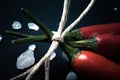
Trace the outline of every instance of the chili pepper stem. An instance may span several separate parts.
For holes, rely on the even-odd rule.
[[[18,43],[16,44],[21,43],[36,42],[39,42],[37,41],[42,42],[50,42],[49,39],[49,37],[45,35],[42,35],[38,36],[31,36],[26,38],[22,38],[14,40],[12,40],[12,41],[13,44]]]
[[[82,40],[78,41],[70,41],[69,44],[74,47],[85,49],[85,48],[90,49],[96,50],[95,49],[95,48],[97,44],[98,40],[97,42],[96,37],[95,37],[91,39]]]
[[[69,41],[76,40],[81,40],[83,37],[79,30],[75,29],[77,30],[74,30],[70,32],[67,33],[65,37],[65,40]],[[77,36],[76,37],[76,35],[77,35]]]
[[[24,14],[26,16],[36,24],[45,32],[45,34],[51,38],[53,34],[49,28],[48,29],[46,25],[45,25],[32,15],[27,9],[23,8],[21,8],[21,10]]]
[[[39,35],[37,36],[25,34],[12,31],[8,30],[6,30],[6,33],[12,35],[19,37],[21,38],[13,40],[12,39],[12,44],[18,43],[22,43],[35,42],[39,42],[37,41],[44,42],[50,42],[50,38],[48,36],[44,35]]]
[[[79,51],[79,50],[65,43],[61,43],[60,46],[63,50],[71,62],[73,62],[74,59],[77,55]]]
[[[10,35],[12,35],[23,38],[28,37],[33,35],[31,35],[25,34],[17,32],[11,31],[12,30],[7,30],[4,32]]]

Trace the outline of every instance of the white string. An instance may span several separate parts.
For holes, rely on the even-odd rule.
[[[62,32],[63,28],[64,28],[67,21],[67,16],[69,11],[69,7],[71,2],[71,0],[64,0],[63,12],[62,15],[61,20],[59,24],[58,31],[57,31],[60,35]]]
[[[70,0],[64,0],[63,10],[61,20],[59,24],[58,30],[56,34],[53,35],[52,40],[54,40],[58,41],[59,39],[59,42],[63,42],[63,38],[61,37],[60,36],[65,25],[67,21],[67,17],[69,9],[70,4]],[[49,57],[45,62],[45,80],[49,80],[49,74],[50,62]],[[53,53],[53,52],[52,51],[52,53]]]
[[[67,21],[67,18],[68,14],[71,1],[72,0],[64,0],[63,12],[61,18],[61,20],[59,24],[58,31],[57,30],[56,34],[53,35],[52,40],[55,40],[60,42],[64,42],[63,37],[61,37],[61,35],[63,28],[64,28]]]
[[[52,54],[56,49],[58,47],[59,43],[60,42],[54,41],[52,41],[51,45],[48,51],[44,56],[44,57],[41,58],[38,63],[36,63],[33,67],[33,68],[28,75],[25,80],[30,80],[32,76],[39,68]]]
[[[64,7],[63,7],[63,13],[62,13],[62,17],[61,17],[60,25],[59,25],[58,32],[55,35],[54,34],[52,38],[54,40],[54,39],[57,39],[57,37],[59,37],[62,32],[62,30],[64,27],[67,20],[66,18],[67,18],[68,10],[69,10],[69,5],[70,5],[70,3],[69,4],[70,0],[64,0]],[[57,48],[57,46],[59,45],[59,42],[58,41],[53,41],[52,43],[56,42],[56,44],[53,44],[53,47],[51,43],[51,46],[52,48],[49,49],[48,52],[46,53],[46,55],[48,54],[49,56],[46,57],[44,56],[43,58],[47,58],[42,61],[42,59],[40,59],[40,61],[38,62],[38,67],[36,67],[28,74],[28,76],[26,77],[26,80],[30,80],[30,79],[32,76],[38,69],[40,65],[40,63],[42,63],[46,60],[52,55],[52,53],[55,51],[56,48]],[[53,48],[55,46],[55,48]],[[53,50],[53,49],[55,49]],[[48,78],[47,79],[48,79]]]
[[[45,65],[45,80],[49,80],[49,76],[50,72],[49,73],[50,67],[50,58],[48,58],[45,62],[44,67]]]
[[[93,5],[95,1],[96,0],[91,0],[91,1],[87,7],[80,15],[73,23],[68,26],[62,34],[62,36],[63,38],[66,34],[67,33],[72,29],[73,29],[73,27],[77,25],[88,12],[91,8]]]

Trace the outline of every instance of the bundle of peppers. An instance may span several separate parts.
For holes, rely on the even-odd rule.
[[[120,59],[120,49],[119,51],[120,45],[120,22],[116,22],[118,23],[103,24],[91,26],[83,27],[72,31],[67,34],[64,39],[64,43],[60,43],[60,47],[61,47],[68,57],[74,70],[80,74],[81,74],[89,78],[91,78],[97,80],[120,80],[120,67],[119,63],[115,62],[114,59],[118,58],[119,61]],[[20,37],[22,38],[15,40],[13,40],[13,43],[17,43],[32,42],[40,41],[47,42],[51,42],[51,38],[53,34],[46,26],[37,19],[30,14],[26,9],[22,9],[22,12],[35,23],[47,34],[45,35],[41,35],[35,36],[26,34],[18,33],[11,31],[6,31],[6,33]],[[80,50],[75,48],[80,48]]]
[[[80,34],[82,36],[82,40],[80,40],[74,41],[74,40],[69,42],[69,43],[72,47],[76,47],[82,49],[82,50],[77,52],[77,49],[75,53],[76,54],[70,54],[75,57],[72,58],[72,65],[75,70],[79,73],[84,75],[90,78],[91,77],[93,78],[91,79],[102,80],[120,80],[120,65],[114,60],[120,60],[120,27],[120,22],[116,23],[104,24],[90,26],[84,27],[77,30]]]

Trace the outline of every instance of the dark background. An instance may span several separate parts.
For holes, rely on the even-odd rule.
[[[18,70],[16,67],[16,60],[18,56],[28,48],[28,44],[29,45],[33,43],[16,44],[11,44],[11,40],[16,39],[16,37],[8,35],[5,34],[5,30],[7,29],[19,32],[36,35],[41,34],[43,34],[44,33],[40,30],[35,32],[35,31],[28,29],[27,24],[30,20],[24,16],[20,10],[22,7],[27,9],[36,17],[40,20],[47,26],[52,30],[57,30],[59,22],[61,17],[63,2],[65,0],[1,0],[0,3],[0,36],[1,34],[3,38],[1,42],[0,43],[0,80],[8,80],[8,79],[25,71],[27,69],[23,70]],[[119,22],[120,20],[120,0],[96,0],[95,4],[91,10],[89,12],[75,28],[82,27],[90,25],[101,24],[106,23]],[[61,56],[62,50],[59,48],[56,50],[57,56],[52,62],[51,60],[50,80],[65,80],[65,76],[67,73],[67,72],[71,71],[71,69],[68,64],[67,66],[67,61]],[[83,11],[90,1],[91,0],[71,0],[71,4],[67,22],[66,26],[68,25],[76,19],[82,11]],[[48,49],[50,45],[51,44],[39,42],[35,42],[34,44],[36,44],[37,48],[36,47],[35,54],[36,62],[45,54]],[[38,72],[37,72],[33,78],[33,80],[44,80],[44,67],[42,66]],[[23,26],[21,30],[13,30],[11,25],[15,20],[20,21]],[[117,10],[114,10],[114,8],[117,8]]]

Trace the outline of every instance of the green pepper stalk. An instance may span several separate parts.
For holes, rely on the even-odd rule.
[[[69,43],[71,46],[83,49],[91,49],[96,50],[95,47],[96,46],[98,41],[97,42],[96,37],[95,37],[91,39],[82,40],[76,41],[70,41]]]
[[[12,35],[22,38],[33,36],[32,35],[26,34],[21,33],[8,30],[7,30],[4,32],[10,35]]]
[[[13,40],[12,41],[13,44],[18,43],[22,43],[35,42],[39,42],[37,41],[42,42],[49,42],[50,41],[48,36],[44,35],[37,35],[37,36],[25,34],[21,33],[8,30],[6,30],[6,33],[10,35],[15,35],[13,36],[21,37],[21,38]]]
[[[25,38],[15,39],[17,40],[12,40],[13,45],[15,43],[22,43],[35,42],[49,42],[49,37],[45,35],[39,35],[41,36],[37,35],[39,36],[32,36]]]
[[[81,40],[83,37],[80,32],[79,30],[74,30],[72,31],[67,33],[65,37],[66,42],[67,41],[71,41],[75,40],[78,41],[76,40]]]
[[[41,22],[30,13],[27,9],[21,8],[21,9],[25,16],[26,16],[36,24],[45,32],[45,34],[51,38],[53,34],[51,31],[52,30],[50,30]]]
[[[70,62],[73,62],[74,59],[80,51],[77,49],[65,43],[61,43],[60,46],[67,56],[69,58]]]

